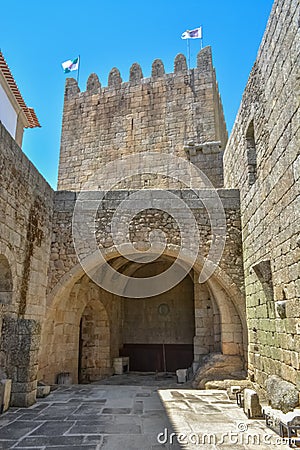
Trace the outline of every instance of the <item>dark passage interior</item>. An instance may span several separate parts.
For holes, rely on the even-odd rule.
[[[120,350],[120,356],[130,356],[130,371],[153,372],[173,372],[177,369],[189,367],[193,361],[193,341],[195,333],[194,298],[194,288],[191,276],[187,275],[179,284],[170,290],[154,297],[137,299],[123,298],[123,346]],[[134,274],[135,277],[152,277],[166,270],[170,266],[170,262],[162,260],[138,268]]]

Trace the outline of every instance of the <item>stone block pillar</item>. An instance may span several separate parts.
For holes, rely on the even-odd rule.
[[[3,321],[2,332],[1,351],[4,356],[6,374],[8,378],[12,379],[11,406],[30,406],[35,402],[36,398],[37,381],[38,359],[38,353],[40,341],[41,327],[40,323],[35,320],[31,319],[4,317]]]
[[[11,388],[11,380],[9,379],[4,379],[0,381],[0,414],[8,410],[9,406],[10,406]]]
[[[195,326],[194,349],[194,361],[199,361],[200,357],[209,353],[213,350],[214,338],[214,316],[211,301],[209,297],[209,293],[205,285],[197,283],[195,279],[194,288],[195,318]]]

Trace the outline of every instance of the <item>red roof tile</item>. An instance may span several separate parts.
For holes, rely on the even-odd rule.
[[[11,91],[14,96],[16,101],[25,114],[27,121],[27,125],[25,125],[25,128],[32,128],[41,126],[35,113],[33,108],[27,107],[20,92],[16,83],[4,58],[2,53],[0,50],[0,69]]]

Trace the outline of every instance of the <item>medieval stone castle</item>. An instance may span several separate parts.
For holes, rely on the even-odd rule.
[[[274,374],[300,389],[300,294],[299,181],[300,167],[299,144],[299,33],[298,29],[299,3],[289,0],[275,0],[265,33],[245,90],[232,132],[228,139],[210,46],[198,53],[196,69],[188,69],[184,55],[176,55],[173,73],[166,74],[161,60],[153,61],[151,78],[143,78],[141,67],[136,63],[132,65],[128,82],[123,82],[117,68],[111,70],[107,87],[102,87],[96,74],[90,75],[85,92],[80,91],[75,79],[66,79],[58,184],[58,190],[54,192],[20,149],[23,128],[39,125],[33,110],[23,104],[2,54],[0,62],[1,88],[15,109],[19,108],[18,121],[10,128],[1,117],[0,132],[0,364],[2,376],[12,380],[11,405],[29,405],[35,402],[38,380],[52,385],[65,375],[73,383],[94,381],[113,374],[115,358],[124,358],[135,371],[173,371],[191,366],[199,367],[211,357],[212,378],[246,376],[263,389],[268,377]],[[86,247],[83,234],[76,242],[76,217],[84,218],[94,207],[94,228],[92,234],[86,221],[87,236],[94,236],[95,252]],[[142,257],[151,255],[151,235],[156,232],[164,236],[164,246],[158,257],[146,260],[130,257],[125,245],[132,245]],[[113,228],[115,215],[128,224],[128,233],[117,246]],[[168,287],[168,280],[160,277],[174,266],[177,261],[179,279]],[[195,249],[192,264],[184,271],[190,260],[181,249],[190,238]],[[130,278],[144,282],[137,296],[130,288]],[[221,241],[224,245],[217,261],[211,249]],[[189,236],[191,220],[196,223],[197,241]],[[202,281],[200,276],[207,264],[211,274]],[[134,214],[131,210],[137,201],[140,207]],[[127,280],[128,284],[120,285],[118,276]],[[105,281],[110,269],[115,275]]]

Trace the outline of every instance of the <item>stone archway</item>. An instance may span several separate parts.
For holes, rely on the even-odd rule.
[[[81,277],[65,295],[49,310],[42,328],[38,379],[51,384],[56,383],[59,374],[67,373],[72,383],[94,381],[98,380],[112,373],[112,357],[117,356],[116,351],[113,355],[110,351],[117,346],[111,339],[111,328],[106,306],[114,307],[111,297],[88,279],[84,274]],[[80,328],[83,332],[81,358],[80,354]]]
[[[106,311],[102,303],[99,300],[94,299],[89,300],[84,310],[80,321],[79,344],[78,371],[78,379],[79,383],[85,383],[99,380],[108,374],[108,370],[111,366],[110,349],[110,334],[108,318]]]
[[[218,352],[228,355],[237,355],[246,358],[247,336],[244,298],[238,288],[230,278],[220,267],[216,267],[213,276],[204,284],[200,284],[198,280],[203,265],[203,261],[200,256],[195,263],[192,272],[194,295],[194,337],[193,341],[194,361],[200,361],[203,355]],[[111,370],[113,358],[122,356],[123,344],[130,343],[124,337],[121,315],[122,311],[122,298],[108,292],[94,285],[101,294],[102,301],[107,311],[111,329],[114,328],[114,333],[110,332]],[[48,316],[45,327],[50,331],[49,314],[57,309],[62,299],[72,297],[72,305],[78,304],[79,297],[75,293],[78,289],[82,290],[83,271],[82,266],[78,264],[67,273],[54,288],[47,299],[48,305]],[[141,266],[129,264],[127,259],[114,248],[108,248],[106,257],[109,264],[122,273],[132,276]],[[166,247],[163,257],[173,260],[179,253],[175,245]],[[91,270],[96,270],[99,263],[98,255],[91,255],[88,259],[88,264]],[[78,318],[78,331],[81,316],[86,306],[85,302],[81,307],[81,312]],[[41,362],[45,356],[43,348],[41,354]],[[41,373],[45,373],[44,369],[41,363]],[[75,356],[78,360],[78,345]]]

